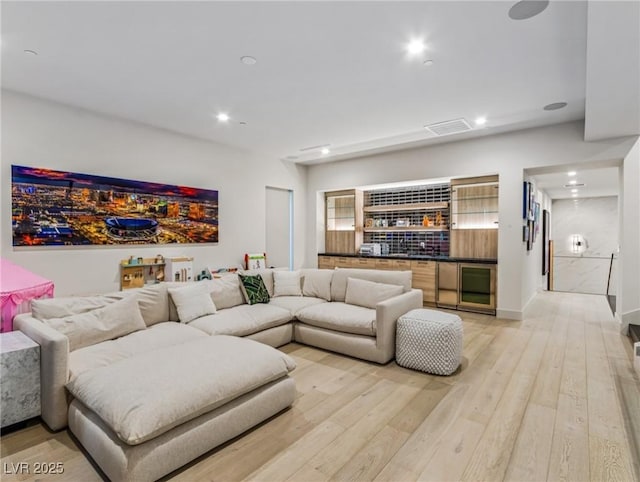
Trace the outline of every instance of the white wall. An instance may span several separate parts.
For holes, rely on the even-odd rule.
[[[618,290],[616,302],[616,313],[622,324],[622,329],[625,333],[629,323],[640,325],[640,140],[637,140],[632,148],[625,157],[623,162],[620,186],[621,207],[620,220],[620,252],[618,266]]]
[[[544,209],[551,211],[551,198],[543,191],[536,188],[535,180],[525,175],[525,180],[532,182],[536,201],[540,203],[540,222],[538,234],[530,251],[525,251],[525,255],[523,261],[522,292],[523,310],[535,296],[538,291],[546,290],[547,282],[547,275],[542,275],[542,250],[543,238],[542,221],[543,223],[542,213]],[[522,212],[519,217],[522,218]],[[553,213],[550,218],[553,219]],[[525,225],[523,220],[522,226]]]
[[[616,252],[618,247],[618,198],[613,196],[589,198],[563,199],[554,200],[552,221],[554,246],[554,290],[605,295],[612,254]],[[580,253],[573,253],[571,239],[572,235],[581,235],[585,240],[585,250]],[[617,279],[613,278],[609,294],[616,295]]]
[[[500,225],[498,255],[498,316],[519,319],[525,304],[535,291],[538,283],[523,285],[522,278],[530,275],[525,271],[526,248],[522,240],[522,223],[521,214],[523,171],[528,168],[561,165],[574,165],[593,162],[622,161],[637,138],[626,138],[586,143],[583,138],[584,128],[582,121],[526,130],[421,148],[385,153],[340,162],[314,165],[309,168],[307,190],[307,234],[306,265],[315,266],[316,254],[323,249],[321,236],[316,229],[319,225],[318,191],[338,189],[394,182],[492,174],[500,174],[500,193],[499,197]]]
[[[306,168],[266,158],[220,145],[14,93],[2,91],[2,133],[0,245],[2,256],[55,282],[56,295],[82,294],[118,290],[118,262],[130,256],[153,256],[159,253],[168,256],[188,255],[194,258],[194,269],[240,265],[245,252],[261,252],[265,250],[265,185],[294,190],[295,236],[296,267],[303,261]],[[219,244],[155,246],[17,248],[12,247],[10,223],[10,164],[38,167],[139,180],[191,186],[219,190]]]

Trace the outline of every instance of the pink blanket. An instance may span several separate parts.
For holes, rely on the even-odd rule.
[[[0,332],[13,331],[13,318],[19,311],[23,303],[28,303],[32,299],[44,297],[52,297],[54,292],[54,282],[33,273],[5,259],[0,258],[0,315],[1,321]]]

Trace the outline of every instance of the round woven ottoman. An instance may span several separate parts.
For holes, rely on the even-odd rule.
[[[461,362],[463,342],[463,335],[462,320],[456,315],[428,309],[415,309],[400,317],[397,322],[396,345],[396,361],[398,365],[405,367],[439,375],[450,375],[457,369]]]

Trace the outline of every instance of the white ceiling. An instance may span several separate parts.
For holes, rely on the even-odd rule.
[[[545,191],[552,199],[583,198],[609,196],[617,196],[619,189],[619,167],[590,168],[583,166],[578,168],[571,168],[572,171],[577,172],[575,176],[568,176],[569,169],[559,172],[540,174],[533,176],[537,188]],[[572,180],[576,180],[576,186],[564,187],[570,184]],[[571,192],[574,188],[578,191],[575,193]]]
[[[312,163],[336,160],[378,150],[433,143],[584,118],[587,77],[587,3],[583,1],[552,1],[544,12],[532,19],[513,21],[507,15],[512,2],[497,1],[441,2],[155,2],[2,2],[2,87],[120,117],[274,157]],[[459,118],[472,122],[478,115],[488,116],[487,126],[469,133],[438,138],[424,130],[423,125]],[[404,48],[408,40],[423,37],[429,48],[421,58],[407,58]],[[611,88],[605,81],[591,86],[599,116],[608,109],[599,90]],[[596,40],[589,39],[601,52],[611,32],[599,32]],[[560,100],[569,103],[565,109],[548,112],[541,107]],[[330,155],[321,156],[319,148],[303,151],[306,147],[330,144]],[[228,124],[217,123],[215,115],[222,110],[232,117]],[[633,86],[626,85],[616,94],[622,98],[634,95]],[[596,17],[604,25],[609,17],[606,7],[600,7]],[[250,67],[239,60],[244,55],[254,56],[258,62]],[[588,70],[604,78],[594,61]],[[429,68],[422,63],[427,58],[435,61]]]

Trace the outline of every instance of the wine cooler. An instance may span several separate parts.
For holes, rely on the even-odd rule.
[[[459,291],[458,302],[458,309],[465,310],[487,312],[495,314],[496,306],[496,265],[469,264],[461,263],[458,266]]]

